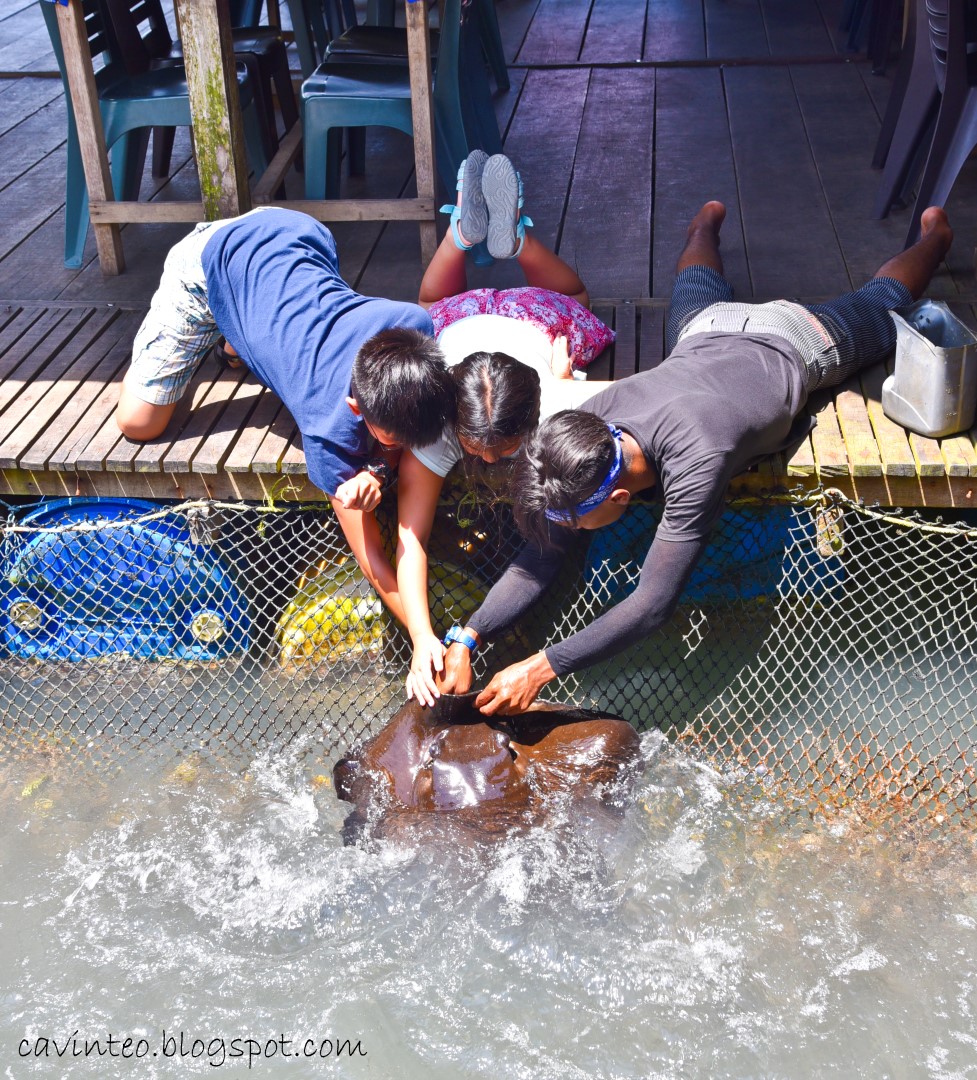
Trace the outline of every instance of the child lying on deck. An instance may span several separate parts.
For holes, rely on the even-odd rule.
[[[588,290],[575,271],[525,229],[533,223],[523,213],[522,181],[508,157],[474,150],[459,168],[457,205],[443,209],[451,212],[451,225],[422,279],[418,303],[428,309],[456,390],[456,420],[436,443],[414,450],[408,468],[401,467],[401,496],[408,484],[411,524],[426,541],[413,547],[398,565],[398,579],[412,637],[430,642],[428,651],[416,651],[407,683],[408,695],[431,705],[437,695],[435,676],[442,671],[444,647],[459,637],[460,627],[452,627],[443,643],[433,634],[428,607],[426,539],[431,529],[444,477],[464,453],[492,464],[516,454],[541,417],[581,404],[606,384],[573,380],[572,373],[586,367],[613,339],[613,333],[588,310]],[[494,259],[516,259],[527,281],[524,288],[467,290],[465,253],[484,238]]]
[[[360,295],[340,277],[334,238],[328,229],[305,214],[269,207],[236,218],[199,225],[168,253],[159,287],[135,340],[116,415],[121,431],[138,442],[161,436],[202,360],[222,335],[255,376],[282,399],[301,431],[310,480],[328,495],[355,558],[388,609],[401,621],[406,621],[394,571],[386,556],[373,510],[379,503],[383,476],[404,449],[434,441],[454,416],[454,390],[434,339],[431,318],[421,306]]]
[[[219,340],[284,401],[301,431],[310,480],[329,496],[352,553],[387,608],[408,628],[415,651],[408,687],[433,702],[433,672],[440,669],[444,646],[432,630],[427,607],[427,544],[443,477],[462,452],[452,436],[456,394],[462,402],[461,437],[488,462],[510,453],[538,420],[540,371],[549,385],[556,382],[551,372],[552,337],[561,331],[574,345],[556,344],[559,372],[569,382],[570,363],[585,364],[609,339],[609,333],[580,303],[587,291],[569,267],[526,234],[519,180],[508,159],[475,151],[461,167],[464,185],[449,233],[425,273],[418,305],[357,294],[339,275],[335,243],[329,229],[305,215],[277,208],[260,209],[235,219],[202,224],[170,251],[150,311],[138,332],[116,415],[121,431],[135,441],[161,436],[202,360]],[[531,288],[501,294],[499,313],[487,315],[490,289],[452,296],[465,286],[464,250],[487,235],[496,258],[518,258]],[[399,465],[397,570],[386,559],[374,513],[390,471]],[[492,350],[487,364],[475,359],[452,378],[432,335],[447,328],[454,360],[480,346]],[[537,370],[495,350],[502,340]],[[485,398],[484,380],[497,381],[497,391]],[[549,408],[563,408],[571,399],[558,397]],[[435,443],[425,462],[415,455]],[[481,315],[467,319],[470,304]]]

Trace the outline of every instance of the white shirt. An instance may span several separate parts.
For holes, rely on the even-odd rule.
[[[449,367],[456,365],[474,352],[501,352],[534,369],[539,374],[541,390],[540,419],[565,409],[576,408],[609,384],[602,382],[555,378],[551,369],[552,345],[547,335],[532,324],[521,320],[494,314],[479,314],[462,319],[446,327],[438,337],[438,344]],[[438,441],[428,446],[411,450],[418,460],[437,475],[445,476],[463,455],[452,429],[446,429]]]

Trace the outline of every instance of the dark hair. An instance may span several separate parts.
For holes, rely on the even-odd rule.
[[[549,509],[571,513],[571,525],[576,526],[575,508],[598,489],[615,457],[614,439],[605,421],[590,412],[564,409],[543,421],[527,441],[514,477],[514,517],[521,534],[545,546],[549,535],[549,524],[544,512]]]
[[[421,448],[433,443],[454,420],[454,388],[440,350],[434,339],[418,330],[407,328],[392,328],[376,334],[362,345],[353,363],[350,391],[366,421],[390,434],[402,445]]]
[[[540,379],[536,370],[504,353],[479,351],[471,354],[450,370],[456,393],[455,436],[480,449],[489,449],[500,443],[527,436],[538,423],[540,402]]]

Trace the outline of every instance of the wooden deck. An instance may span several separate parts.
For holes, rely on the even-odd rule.
[[[904,240],[907,212],[874,221],[870,212],[879,175],[869,165],[891,79],[873,75],[837,28],[843,0],[541,0],[497,0],[514,85],[496,100],[506,148],[522,170],[537,234],[576,267],[592,292],[595,310],[619,332],[614,352],[596,362],[592,378],[617,378],[660,362],[665,305],[687,220],[706,198],[721,198],[730,208],[722,239],[726,271],[740,299],[822,299],[862,283]],[[140,447],[118,436],[111,414],[135,329],[147,307],[168,248],[187,231],[181,225],[130,225],[123,230],[128,271],[115,279],[101,277],[91,237],[81,271],[62,267],[65,104],[43,22],[34,0],[6,0],[0,25],[0,486],[6,494],[100,494],[312,497],[294,424],[273,396],[249,379],[204,365],[173,437]],[[893,505],[973,506],[977,477],[976,432],[937,442],[910,435],[881,415],[882,366],[811,404],[819,416],[818,428],[788,462],[774,459],[741,481],[748,488],[818,482]],[[417,228],[409,223],[339,223],[335,228],[345,277],[364,293],[414,299],[421,274]],[[928,291],[977,329],[974,251],[977,244],[977,163],[969,163],[947,205],[957,233],[954,249]],[[350,195],[386,197],[412,191],[407,139],[379,131],[370,139],[367,177],[347,184]],[[179,134],[169,181],[144,180],[142,196],[163,201],[197,196],[197,182],[186,133]],[[472,270],[471,285],[520,283],[515,266]],[[292,174],[288,192],[299,196],[301,178]]]

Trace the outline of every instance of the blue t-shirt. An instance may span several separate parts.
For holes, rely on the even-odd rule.
[[[388,328],[409,327],[433,335],[433,327],[427,312],[418,305],[362,296],[340,277],[334,237],[324,225],[299,212],[275,208],[245,216],[216,230],[203,249],[202,262],[206,277],[209,304],[218,328],[258,379],[280,396],[302,433],[309,478],[328,495],[360,469],[368,451],[369,435],[362,420],[352,414],[345,400],[349,394],[352,364],[359,349],[370,337]]]

